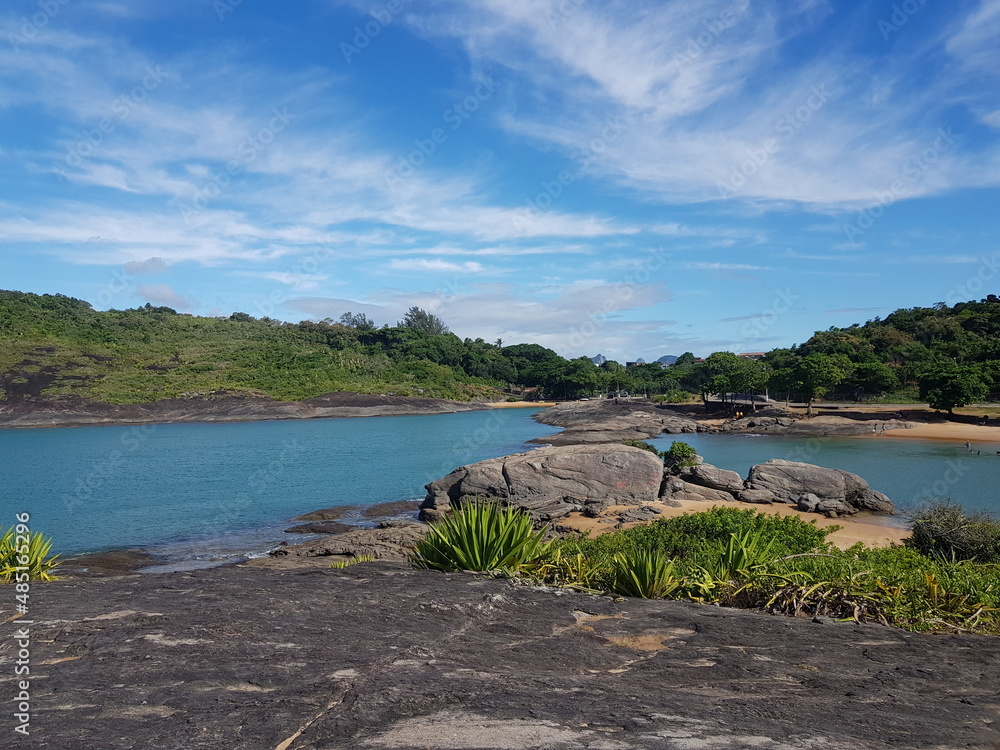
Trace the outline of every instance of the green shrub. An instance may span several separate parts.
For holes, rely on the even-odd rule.
[[[660,458],[661,454],[656,448],[656,447],[649,443],[644,441],[634,440],[623,440],[622,444],[627,446],[639,448],[652,453]]]
[[[665,462],[673,468],[677,469],[685,467],[697,465],[697,461],[698,455],[696,450],[688,444],[682,441],[673,441],[670,448],[661,454]]]
[[[414,567],[449,571],[462,570],[473,571],[520,570],[544,557],[550,545],[542,541],[547,529],[535,531],[530,517],[519,509],[500,506],[497,502],[475,498],[454,511],[442,521],[432,525],[427,536],[416,545],[412,561]]]
[[[27,573],[29,580],[51,581],[56,579],[51,572],[58,564],[59,555],[51,555],[52,539],[40,533],[32,532],[27,545],[18,545],[16,527],[10,527],[0,539],[0,583],[14,583],[20,573]],[[19,558],[28,557],[26,566]],[[17,570],[22,567],[28,570]]]
[[[972,560],[989,563],[1000,563],[1000,521],[985,512],[968,513],[960,506],[947,499],[929,504],[919,511],[912,521],[912,536],[906,540],[905,544],[925,554],[935,554],[956,560]]]

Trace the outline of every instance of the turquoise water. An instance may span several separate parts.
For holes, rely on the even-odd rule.
[[[283,533],[294,516],[333,505],[366,506],[387,501],[423,499],[423,485],[464,464],[530,449],[525,440],[559,431],[531,420],[532,409],[508,409],[425,416],[213,424],[183,424],[0,431],[0,490],[3,498],[0,528],[14,524],[13,513],[29,511],[33,528],[54,536],[56,548],[64,554],[128,547],[149,548],[170,561],[215,561],[262,553],[282,541],[301,542],[305,537]],[[962,444],[885,438],[800,440],[788,438],[700,434],[661,437],[651,441],[664,450],[676,438],[692,444],[710,463],[746,474],[751,465],[775,458],[804,461],[859,474],[905,509],[930,496],[948,496],[969,508],[1000,511],[996,490],[1000,473],[1000,445],[976,446],[984,455],[968,455]],[[360,513],[344,520],[364,524]]]
[[[517,408],[422,416],[239,423],[85,427],[29,430],[0,430],[0,485],[3,489],[1,528],[14,524],[13,513],[30,511],[32,528],[55,536],[55,547],[64,554],[128,547],[152,548],[169,560],[197,559],[218,560],[265,551],[281,541],[302,542],[306,537],[282,533],[291,518],[316,509],[339,505],[369,505],[389,501],[423,499],[423,485],[466,463],[531,449],[524,441],[556,431],[531,419],[534,409]]]
[[[850,471],[864,478],[872,488],[887,494],[901,511],[912,510],[928,499],[948,497],[967,508],[1000,512],[1000,458],[997,454],[1000,444],[975,444],[972,449],[982,451],[982,455],[970,454],[960,442],[930,441],[893,438],[822,438],[802,439],[765,436],[696,434],[663,436],[650,441],[660,450],[667,450],[674,439],[691,444],[710,464],[739,472],[745,478],[751,466],[775,458],[803,462]]]

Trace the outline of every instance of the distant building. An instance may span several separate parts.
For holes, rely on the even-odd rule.
[[[750,353],[741,353],[736,356],[756,361],[763,359],[767,352],[752,352]]]

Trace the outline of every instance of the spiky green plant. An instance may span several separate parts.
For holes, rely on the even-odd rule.
[[[344,569],[353,565],[365,562],[371,562],[376,560],[376,556],[369,554],[362,554],[356,556],[349,560],[335,561],[331,563],[330,568],[335,569]]]
[[[628,554],[620,553],[614,555],[609,578],[609,586],[613,592],[621,595],[645,598],[665,598],[682,586],[682,578],[675,574],[673,561],[668,559],[656,550],[640,549]]]
[[[14,583],[20,573],[27,573],[29,580],[51,581],[56,578],[50,573],[58,564],[59,555],[51,555],[52,538],[36,532],[31,533],[27,545],[19,544],[15,527],[10,527],[0,539],[0,583]],[[27,563],[23,564],[23,559],[17,559],[27,557]]]
[[[548,552],[549,544],[543,541],[546,529],[535,531],[530,517],[519,509],[501,506],[495,501],[476,498],[466,502],[442,521],[432,525],[427,536],[416,545],[411,561],[415,567],[450,571],[458,570],[487,571],[506,570],[516,572],[543,557]]]

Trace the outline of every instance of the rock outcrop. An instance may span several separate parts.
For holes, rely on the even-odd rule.
[[[677,601],[619,600],[477,576],[408,569],[403,563],[380,562],[340,570],[286,571],[237,567],[86,582],[66,581],[32,584],[31,603],[38,615],[31,629],[31,741],[6,745],[79,750],[125,750],[137,748],[237,748],[244,750],[335,748],[414,750],[425,748],[526,748],[630,750],[710,748],[915,750],[919,748],[996,748],[1000,737],[1000,655],[1000,638],[984,636],[923,635],[880,626],[778,617]],[[13,597],[6,598],[0,617],[13,615]],[[5,673],[7,696],[13,697],[12,671]],[[10,713],[3,730],[12,734]]]
[[[545,424],[567,428],[556,435],[532,439],[528,442],[558,446],[605,443],[619,443],[624,440],[644,440],[665,433],[672,434],[693,433],[699,430],[698,423],[676,412],[648,403],[623,401],[617,404],[613,399],[563,403],[544,410],[534,415],[535,420]]]
[[[830,469],[809,464],[778,459],[772,459],[766,463],[752,466],[746,483],[747,489],[771,491],[777,500],[797,504],[800,509],[809,512],[819,512],[831,516],[846,515],[856,513],[860,510],[869,510],[881,513],[893,513],[895,509],[891,502],[884,494],[871,490],[867,482],[857,475],[840,469]]]
[[[406,560],[415,544],[427,534],[427,525],[415,522],[385,521],[373,529],[357,529],[294,545],[283,546],[269,553],[271,558],[297,557],[302,558],[325,558],[324,565],[328,566],[331,560],[349,560],[367,555],[378,560]],[[258,567],[269,567],[267,558],[250,561]]]
[[[540,448],[534,451],[492,459],[461,467],[443,478],[426,485],[427,495],[421,507],[421,520],[438,520],[454,506],[460,506],[465,498],[476,497],[493,498],[528,511],[536,522],[550,521],[587,506],[636,505],[657,500],[663,478],[663,462],[652,453],[633,447],[603,444]]]
[[[680,470],[680,477],[687,482],[722,491],[734,493],[744,489],[744,481],[740,474],[734,471],[721,469],[710,464],[702,464]]]

